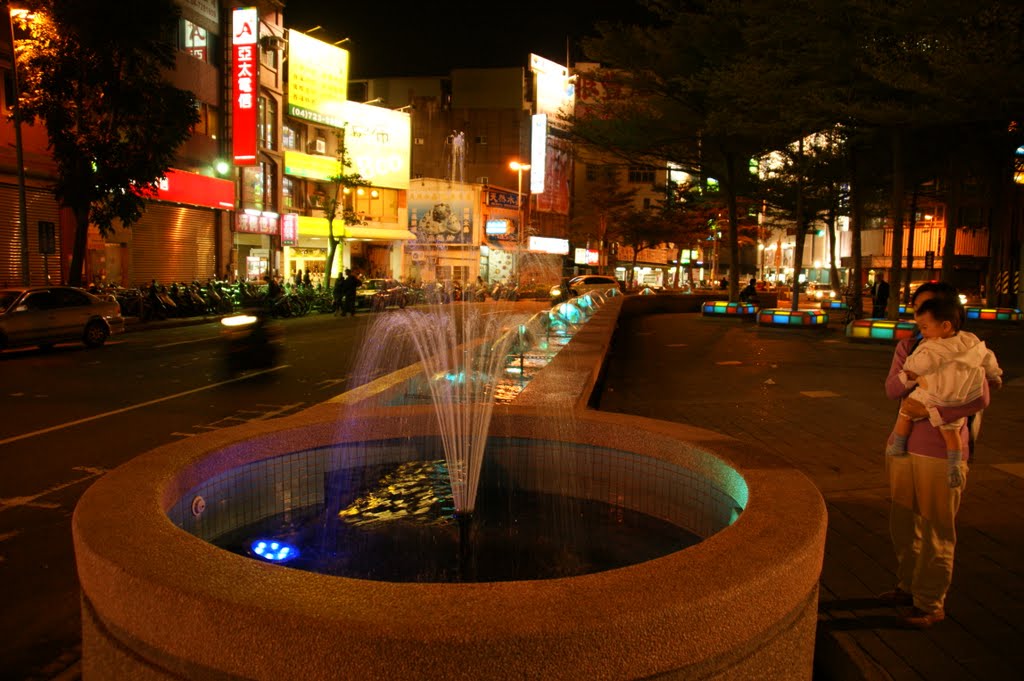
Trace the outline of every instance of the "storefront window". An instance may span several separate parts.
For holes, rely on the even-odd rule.
[[[275,134],[277,114],[277,102],[272,98],[264,97],[260,97],[258,103],[257,133],[260,146],[272,150],[276,150],[276,141]]]
[[[268,211],[276,211],[274,196],[274,191],[276,175],[276,167],[269,163],[261,163],[256,166],[242,168],[242,207]]]
[[[368,220],[387,223],[398,223],[398,208],[399,190],[382,188],[361,187],[357,190],[355,200],[355,212]]]
[[[283,204],[284,208],[289,210],[294,208],[294,202],[295,182],[289,177],[284,175],[282,182]]]
[[[284,125],[282,128],[282,144],[284,149],[293,150],[300,150],[300,139],[299,132],[293,127],[289,125]]]

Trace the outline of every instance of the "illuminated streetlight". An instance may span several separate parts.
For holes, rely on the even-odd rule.
[[[510,169],[517,171],[518,180],[517,185],[517,200],[519,211],[519,230],[518,241],[521,249],[524,243],[525,232],[524,215],[524,204],[522,200],[522,183],[523,171],[528,171],[532,166],[513,160],[509,165]]]

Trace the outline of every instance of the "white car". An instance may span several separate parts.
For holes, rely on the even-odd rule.
[[[624,285],[614,277],[606,275],[599,275],[589,274],[575,277],[568,281],[569,292],[567,296],[562,290],[563,284],[554,285],[550,292],[552,300],[565,296],[566,298],[578,296],[591,291],[596,291],[604,293],[613,288],[617,288],[620,292],[624,291]]]
[[[65,286],[0,288],[0,350],[10,347],[35,345],[46,350],[58,342],[79,341],[90,347],[100,347],[111,334],[124,332],[124,321],[118,303],[95,296],[81,289]]]

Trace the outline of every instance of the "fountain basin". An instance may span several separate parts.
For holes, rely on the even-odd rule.
[[[86,491],[74,514],[73,534],[83,601],[83,678],[488,678],[623,679],[665,674],[672,678],[810,678],[818,588],[827,522],[820,493],[804,475],[736,440],[699,428],[589,410],[560,418],[541,408],[496,407],[490,436],[573,443],[618,453],[567,462],[537,461],[525,447],[520,475],[524,483],[539,489],[573,479],[581,493],[688,524],[705,539],[693,547],[635,565],[573,578],[483,583],[391,583],[327,576],[260,562],[224,551],[175,525],[170,516],[192,508],[194,491],[242,467],[257,464],[295,453],[324,451],[341,443],[438,434],[430,408],[353,409],[339,429],[339,405],[327,403],[287,418],[208,433],[149,452],[114,470]],[[212,495],[203,500],[215,507],[229,503]]]

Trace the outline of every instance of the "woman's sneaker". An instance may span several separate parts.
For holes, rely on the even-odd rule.
[[[922,610],[916,607],[912,607],[907,611],[901,614],[901,619],[906,626],[919,629],[925,629],[929,628],[933,625],[944,620],[944,610],[940,608],[930,612]]]

